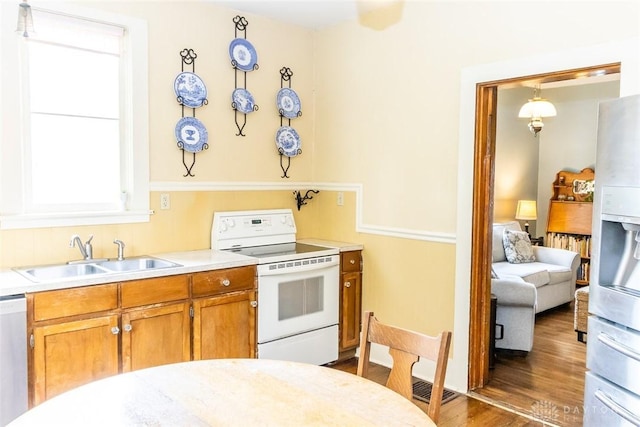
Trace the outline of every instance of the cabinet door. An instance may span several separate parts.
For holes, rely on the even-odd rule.
[[[184,302],[155,307],[123,311],[122,316],[122,370],[126,372],[161,365],[186,361],[190,361],[190,325],[189,306],[188,302]]]
[[[33,360],[31,377],[33,382],[33,396],[31,396],[31,406],[37,405],[50,398],[63,392],[92,381],[107,377],[118,373],[118,317],[116,314],[37,327],[33,328]]]
[[[360,335],[361,313],[362,272],[350,272],[341,274],[340,311],[340,351],[350,349],[359,345]]]
[[[194,315],[193,324],[193,360],[221,358],[254,358],[256,353],[256,336],[255,332],[256,324],[256,291],[249,291],[237,292],[216,297],[193,300]]]

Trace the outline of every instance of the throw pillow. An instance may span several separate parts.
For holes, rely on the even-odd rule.
[[[505,229],[503,235],[503,243],[507,260],[510,263],[525,263],[534,262],[535,258],[530,240],[527,232],[521,231],[516,231]]]

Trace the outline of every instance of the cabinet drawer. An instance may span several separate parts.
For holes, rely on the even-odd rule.
[[[220,294],[233,291],[255,289],[255,284],[256,268],[252,266],[250,267],[244,267],[204,272],[193,274],[192,283],[192,297],[197,297]]]
[[[349,251],[341,253],[341,271],[346,272],[361,271],[361,251]]]
[[[123,308],[133,307],[186,299],[189,297],[188,291],[189,275],[178,275],[176,276],[170,276],[124,282],[121,285],[121,304]]]
[[[104,311],[113,310],[118,308],[117,292],[117,284],[106,284],[104,285],[99,285],[64,289],[60,290],[40,292],[32,295],[33,301],[33,309],[34,321],[38,321]]]

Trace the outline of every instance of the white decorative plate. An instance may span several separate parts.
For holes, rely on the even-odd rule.
[[[189,72],[181,72],[176,78],[174,82],[174,90],[179,101],[184,105],[191,108],[196,108],[202,106],[206,100],[207,92],[206,88],[200,77],[193,73]]]
[[[249,91],[243,88],[236,88],[232,93],[232,107],[241,112],[247,114],[252,112],[255,105],[253,97]]]
[[[183,117],[177,122],[175,129],[175,135],[178,142],[182,142],[184,150],[190,152],[201,152],[208,139],[208,134],[206,129],[200,121],[194,117]]]
[[[278,130],[276,134],[276,145],[280,151],[281,150],[283,155],[290,157],[295,157],[298,153],[301,148],[301,141],[299,136],[295,129],[289,126],[281,126]]]
[[[253,71],[254,67],[257,63],[257,54],[252,44],[244,38],[236,38],[230,43],[229,52],[230,57],[235,67],[243,71]]]
[[[281,115],[289,119],[296,118],[301,110],[301,103],[299,98],[295,91],[289,88],[283,88],[278,91],[276,99],[277,106]]]

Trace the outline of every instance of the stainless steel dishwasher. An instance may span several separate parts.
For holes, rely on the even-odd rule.
[[[26,298],[22,295],[14,295],[10,296],[0,296],[0,426],[4,426],[27,410],[27,369]]]

